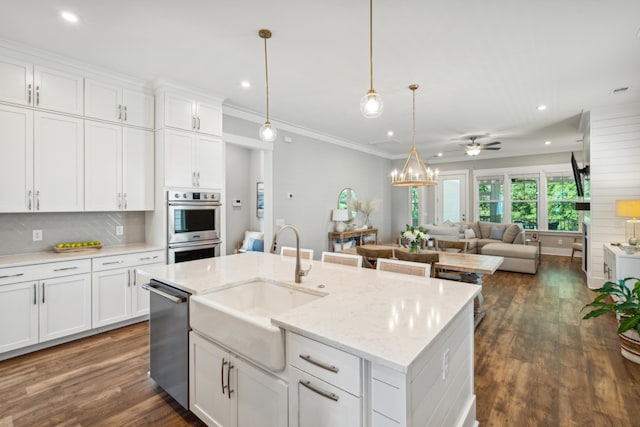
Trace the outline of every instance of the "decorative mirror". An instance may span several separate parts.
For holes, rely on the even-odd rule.
[[[356,201],[357,197],[355,191],[350,188],[344,188],[341,192],[338,199],[338,206],[337,204],[338,209],[343,209],[348,210],[349,214],[349,218],[346,222],[350,222],[354,220],[357,214],[357,211],[351,208],[351,202]]]

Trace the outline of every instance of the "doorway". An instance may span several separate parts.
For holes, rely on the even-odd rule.
[[[450,172],[441,172],[439,178],[439,183],[437,187],[436,208],[436,223],[439,224],[445,221],[458,222],[467,222],[468,218],[468,171],[452,171]]]

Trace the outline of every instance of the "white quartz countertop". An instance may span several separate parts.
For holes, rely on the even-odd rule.
[[[69,252],[57,253],[52,250],[48,251],[37,252],[0,256],[0,268],[13,267],[17,267],[34,264],[83,259],[126,254],[156,250],[165,250],[161,246],[142,243],[108,246],[99,249],[90,249],[80,252]]]
[[[440,335],[445,327],[481,290],[481,286],[438,279],[425,278],[340,265],[303,260],[302,267],[306,269],[313,264],[308,276],[298,286],[294,281],[295,258],[256,252],[247,253],[169,265],[142,267],[139,273],[197,295],[204,294],[229,285],[257,278],[265,278],[326,293],[328,295],[271,318],[273,324],[402,372],[408,372],[412,364],[427,350],[434,339]]]

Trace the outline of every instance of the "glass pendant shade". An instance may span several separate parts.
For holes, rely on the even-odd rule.
[[[265,122],[265,124],[263,124],[259,130],[259,136],[262,141],[268,142],[272,142],[276,139],[277,135],[277,130],[276,128],[272,126],[270,122]]]
[[[476,156],[480,154],[481,150],[479,147],[474,147],[467,149],[466,154],[469,156]]]
[[[383,102],[382,98],[379,94],[372,90],[371,90],[364,96],[363,96],[360,102],[360,110],[364,117],[369,118],[377,118],[382,114],[383,110]]]

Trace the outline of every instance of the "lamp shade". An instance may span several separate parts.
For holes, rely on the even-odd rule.
[[[623,217],[631,217],[633,218],[640,217],[640,200],[616,200],[616,215]]]
[[[349,218],[348,210],[344,209],[334,209],[333,212],[332,217],[332,221],[347,221]]]

